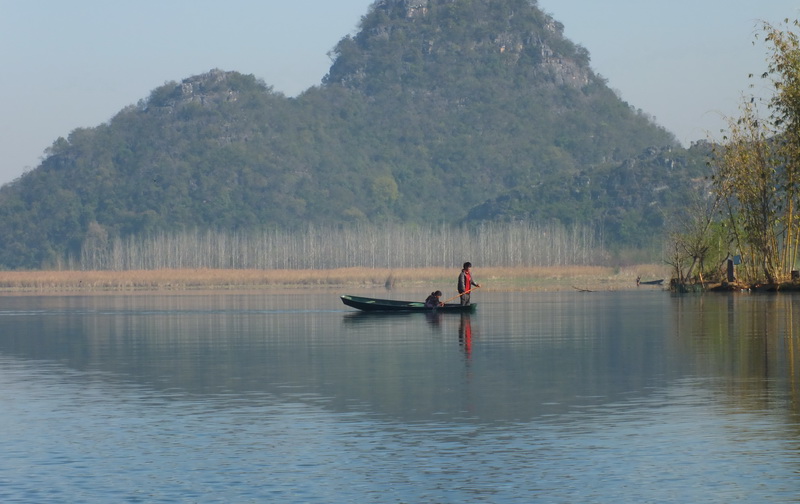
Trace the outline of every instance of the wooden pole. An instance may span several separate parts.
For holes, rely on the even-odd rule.
[[[471,291],[476,289],[479,287],[475,287],[475,288],[470,289],[451,298],[450,298],[443,302],[443,304],[445,304],[455,299],[459,298],[465,294],[467,294],[471,292]]]

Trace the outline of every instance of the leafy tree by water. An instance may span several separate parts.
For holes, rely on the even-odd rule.
[[[788,280],[791,270],[795,269],[800,238],[800,221],[797,216],[800,205],[799,175],[800,161],[800,46],[797,35],[791,32],[787,20],[787,26],[780,28],[765,23],[762,27],[769,49],[768,70],[762,77],[770,81],[776,92],[767,104],[769,112],[767,118],[760,115],[757,100],[746,101],[741,107],[741,117],[730,121],[730,132],[724,145],[720,146],[713,161],[715,191],[726,203],[725,217],[736,248],[746,259],[742,276],[744,281],[773,283]],[[796,20],[792,26],[798,27]]]

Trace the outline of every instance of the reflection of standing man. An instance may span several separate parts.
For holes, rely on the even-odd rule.
[[[469,314],[462,314],[459,327],[459,341],[465,352],[467,356],[470,356],[472,347],[472,335],[471,322]]]
[[[471,268],[471,262],[464,262],[462,270],[458,278],[458,290],[460,297],[461,305],[470,305],[470,292],[473,286],[476,287],[481,287],[472,279]]]

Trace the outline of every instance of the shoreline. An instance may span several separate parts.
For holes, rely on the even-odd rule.
[[[0,294],[128,293],[145,292],[234,291],[288,289],[295,290],[337,288],[374,288],[403,290],[418,287],[427,290],[454,285],[459,272],[458,268],[407,268],[389,269],[343,268],[332,270],[241,270],[199,269],[116,271],[0,271]],[[661,265],[639,265],[620,268],[593,266],[525,267],[514,268],[475,267],[475,278],[488,291],[559,291],[563,290],[608,291],[636,289],[635,279],[638,275],[647,280],[667,277],[668,267]]]

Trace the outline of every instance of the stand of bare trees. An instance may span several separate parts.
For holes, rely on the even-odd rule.
[[[263,230],[239,232],[189,230],[172,234],[167,233],[111,239],[98,233],[90,233],[85,240],[77,269],[90,270],[137,270],[198,268],[229,269],[329,269],[350,267],[395,268],[454,267],[468,260],[476,264],[505,267],[524,266],[591,265],[600,264],[605,257],[602,238],[593,228],[586,226],[565,227],[558,224],[541,225],[522,222],[455,227],[444,225],[409,226],[401,225],[355,225],[351,227],[320,227],[311,225],[302,231]]]

